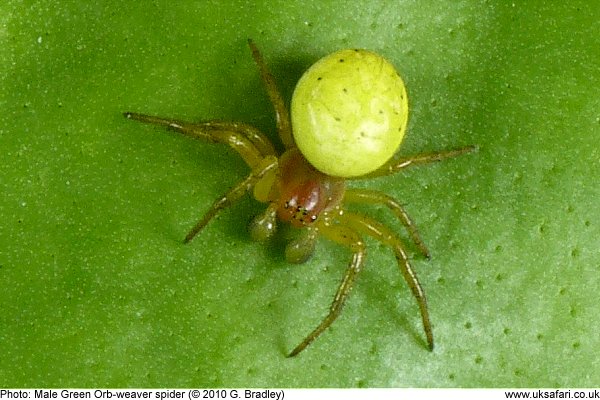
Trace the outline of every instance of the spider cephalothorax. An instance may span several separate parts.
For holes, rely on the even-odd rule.
[[[326,175],[311,166],[297,149],[293,148],[285,152],[280,158],[276,197],[278,204],[278,217],[283,221],[288,222],[297,227],[304,227],[313,224],[323,212],[328,211],[336,207],[341,203],[345,189],[345,180]]]
[[[389,175],[409,166],[442,160],[472,151],[473,146],[437,153],[423,154],[401,159],[391,159],[404,136],[408,113],[407,95],[402,80],[391,64],[377,54],[363,50],[341,50],[323,58],[304,74],[294,93],[291,116],[257,47],[249,40],[250,48],[275,111],[278,133],[286,151],[279,155],[267,137],[254,127],[243,123],[214,121],[190,123],[173,119],[128,112],[123,114],[128,118],[165,127],[191,137],[226,144],[238,153],[252,170],[248,176],[218,199],[184,239],[188,243],[219,212],[251,190],[258,201],[268,204],[266,210],[250,223],[251,236],[256,240],[265,241],[276,231],[277,219],[305,231],[286,246],[286,260],[297,263],[306,261],[313,252],[315,239],[320,235],[348,248],[353,255],[327,316],[288,356],[296,356],[332,324],[338,316],[364,263],[366,248],[362,236],[369,236],[387,245],[393,250],[401,272],[418,303],[429,349],[433,349],[433,337],[425,296],[399,237],[387,226],[365,215],[349,212],[345,207],[352,203],[372,204],[387,207],[404,226],[422,254],[429,258],[429,253],[414,225],[401,205],[389,195],[372,190],[346,188],[346,180]]]

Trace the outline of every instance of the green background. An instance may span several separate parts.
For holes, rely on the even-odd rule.
[[[320,0],[260,2],[158,1],[122,2],[6,1],[0,7],[0,386],[116,386],[443,387],[600,386],[599,234],[600,156],[600,4],[596,1],[407,1],[337,2]],[[129,110],[193,120],[212,118],[250,122],[275,139],[273,114],[245,41],[254,37],[288,99],[301,73],[320,57],[339,48],[360,47],[378,51],[396,65],[407,84],[411,106],[409,127],[401,155],[478,144],[479,153],[355,185],[381,190],[400,199],[417,223],[434,257],[427,262],[408,246],[428,297],[437,348],[431,353],[426,350],[419,313],[388,249],[370,240],[367,264],[340,319],[295,360],[283,357],[324,317],[349,258],[347,250],[322,240],[314,257],[304,266],[285,264],[282,238],[266,246],[250,242],[244,226],[263,206],[247,198],[212,222],[192,244],[182,245],[182,238],[214,199],[248,172],[242,161],[226,147],[196,142],[124,119],[120,113]],[[407,237],[387,211],[366,207],[365,212],[390,224]]]

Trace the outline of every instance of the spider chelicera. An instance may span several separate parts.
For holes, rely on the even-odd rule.
[[[278,219],[302,230],[301,234],[287,245],[285,252],[286,260],[293,263],[304,263],[313,253],[317,236],[322,235],[332,241],[348,248],[352,253],[352,258],[335,295],[328,314],[318,326],[299,344],[289,353],[288,357],[296,356],[329,327],[340,314],[354,283],[364,264],[366,252],[366,246],[362,236],[369,236],[389,246],[393,251],[400,270],[418,303],[429,350],[433,350],[434,342],[425,294],[411,265],[401,239],[390,228],[368,216],[347,211],[346,204],[359,203],[387,207],[404,226],[421,254],[430,259],[429,252],[412,221],[400,203],[384,193],[372,190],[346,188],[346,178],[326,175],[313,167],[296,147],[289,114],[283,98],[256,45],[249,39],[252,55],[259,69],[261,78],[274,108],[278,134],[286,150],[280,155],[266,136],[256,128],[245,123],[211,120],[206,122],[194,123],[130,112],[123,113],[127,118],[150,124],[162,126],[190,137],[210,142],[227,144],[241,156],[251,170],[248,176],[218,199],[184,238],[186,243],[193,239],[217,213],[230,206],[247,192],[252,191],[256,200],[267,204],[266,210],[250,223],[250,233],[254,240],[265,241],[274,234]],[[437,161],[457,156],[474,150],[473,145],[458,149],[391,160],[372,172],[352,179],[372,178],[392,174],[411,166]]]

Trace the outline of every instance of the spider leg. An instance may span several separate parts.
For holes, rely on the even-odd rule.
[[[284,102],[283,97],[277,88],[274,78],[270,72],[259,50],[252,40],[253,39],[248,39],[248,44],[252,52],[252,56],[260,71],[260,75],[275,112],[277,129],[281,140],[285,147],[287,149],[295,147],[294,139],[293,139],[290,119],[289,114]]]
[[[388,228],[379,222],[363,215],[348,213],[344,213],[338,217],[341,224],[348,226],[360,233],[368,235],[384,243],[392,248],[395,254],[399,267],[404,278],[411,290],[418,303],[425,332],[429,349],[433,350],[434,344],[431,324],[425,294],[420,284],[415,272],[410,264],[408,257],[399,238]]]
[[[213,120],[198,124],[200,127],[208,129],[213,129],[216,135],[216,131],[233,132],[241,134],[246,138],[249,139],[252,143],[264,156],[269,155],[276,155],[277,153],[270,140],[258,129],[248,124],[240,122],[226,122]]]
[[[293,357],[300,353],[334,322],[341,312],[350,292],[356,277],[362,268],[366,251],[365,244],[355,231],[347,227],[337,225],[333,226],[324,226],[319,227],[320,231],[328,238],[333,241],[348,247],[352,250],[353,256],[340,285],[336,293],[328,314],[318,326],[297,346],[291,352],[287,357]]]
[[[420,251],[426,258],[430,259],[430,254],[419,233],[416,227],[411,219],[400,203],[390,196],[378,191],[363,189],[347,189],[344,195],[343,203],[382,204],[389,208],[403,224],[408,231],[412,239]]]
[[[467,146],[462,148],[445,151],[419,154],[399,159],[393,159],[389,161],[381,167],[370,173],[353,179],[364,179],[389,175],[411,166],[424,164],[439,161],[469,153],[478,150],[477,146]]]
[[[260,161],[260,162],[245,179],[232,188],[225,194],[213,203],[210,209],[206,212],[202,218],[185,237],[184,242],[187,243],[193,239],[207,224],[212,218],[216,216],[219,211],[230,206],[234,202],[242,197],[245,193],[253,188],[256,183],[268,173],[276,169],[278,164],[276,156],[267,156]]]
[[[234,122],[211,121],[199,123],[192,123],[169,118],[165,118],[137,113],[127,112],[123,114],[126,118],[131,119],[145,123],[162,126],[192,138],[205,140],[214,143],[223,143],[228,145],[234,150],[239,153],[246,163],[252,168],[258,165],[263,158],[269,155],[276,155],[276,152],[269,140],[257,129],[247,124]]]

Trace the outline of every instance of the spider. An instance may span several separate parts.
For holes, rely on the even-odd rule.
[[[421,254],[429,259],[430,254],[417,229],[400,203],[384,193],[372,190],[347,188],[345,180],[377,177],[392,174],[409,167],[454,157],[475,150],[474,145],[453,150],[416,155],[400,159],[378,160],[375,168],[359,176],[334,176],[318,169],[310,163],[297,146],[297,126],[292,126],[294,108],[291,117],[273,78],[256,45],[249,39],[248,44],[269,98],[274,108],[278,135],[286,150],[280,155],[266,136],[255,127],[241,122],[224,122],[216,120],[194,123],[131,112],[123,113],[127,118],[145,123],[161,126],[193,138],[228,145],[237,152],[250,168],[250,174],[214,202],[210,208],[185,237],[184,242],[188,243],[222,210],[229,207],[246,193],[252,191],[256,200],[267,204],[266,209],[250,223],[250,234],[255,241],[266,241],[275,233],[278,220],[299,228],[302,233],[287,244],[285,251],[286,261],[293,263],[303,263],[312,255],[317,237],[322,236],[349,249],[352,256],[326,317],[287,356],[294,357],[305,349],[336,320],[348,298],[355,281],[364,266],[367,248],[362,236],[369,236],[390,247],[393,251],[401,273],[418,304],[429,350],[433,350],[434,342],[426,298],[400,237],[385,225],[368,216],[348,211],[345,205],[357,203],[387,207],[404,226]],[[406,123],[405,115],[398,130],[403,134]],[[400,95],[406,106],[405,93]]]

